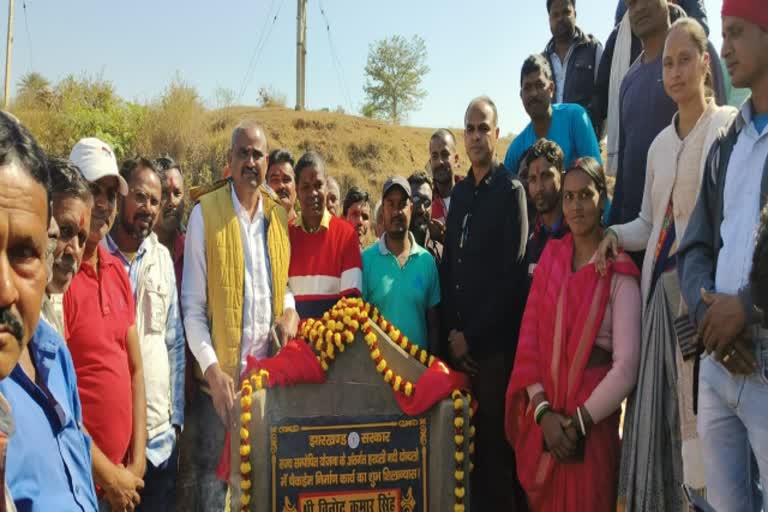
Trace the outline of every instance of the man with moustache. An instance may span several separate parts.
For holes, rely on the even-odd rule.
[[[292,154],[288,151],[284,149],[277,149],[270,152],[268,159],[268,167],[266,175],[266,180],[267,184],[278,197],[281,203],[286,210],[289,224],[291,224],[295,221],[296,217],[295,205],[296,201],[296,183],[294,175],[294,160]]]
[[[504,162],[506,169],[516,176],[524,154],[539,138],[546,138],[558,144],[564,153],[566,166],[570,166],[577,158],[590,156],[601,162],[600,152],[596,136],[588,114],[580,105],[567,103],[553,104],[555,85],[550,64],[543,55],[535,54],[528,57],[524,62],[521,70],[520,81],[521,86],[520,95],[525,109],[531,120],[524,130],[514,139],[507,152]]]
[[[128,185],[119,174],[114,154],[108,144],[96,138],[84,138],[75,145],[69,157],[88,183],[94,200],[89,233],[80,267],[63,298],[66,340],[76,368],[78,390],[83,406],[84,426],[93,438],[92,451],[94,479],[100,490],[99,510],[132,510],[139,504],[146,464],[146,407],[142,358],[137,330],[134,298],[129,279],[121,261],[109,253],[101,244],[114,223],[118,196],[128,194]]]
[[[410,187],[410,197],[412,205],[409,228],[415,239],[416,243],[428,251],[439,266],[442,255],[443,247],[442,242],[432,238],[433,226],[439,222],[432,220],[433,192],[432,183],[428,175],[422,171],[416,171],[407,180]],[[440,223],[440,231],[444,231],[444,225]]]
[[[47,228],[51,219],[49,196],[49,176],[44,155],[28,131],[7,113],[0,113],[0,439],[4,483],[7,489],[0,505],[5,510],[22,512],[60,510],[90,512],[96,509],[97,503],[91,470],[90,439],[81,429],[82,415],[72,358],[60,336],[47,323],[37,321],[48,278],[46,260]]]
[[[178,464],[178,440],[184,421],[184,394],[185,342],[181,317],[178,306],[173,262],[168,251],[159,241],[153,229],[159,215],[162,201],[161,176],[155,163],[142,157],[125,161],[119,172],[130,188],[128,194],[120,198],[118,220],[105,240],[105,245],[109,252],[122,263],[129,277],[136,303],[136,328],[138,332],[144,371],[147,411],[147,446],[146,450],[147,470],[144,476],[145,487],[141,493],[141,510],[173,511],[175,499],[176,475]]]
[[[382,191],[382,204],[385,232],[378,241],[363,252],[363,298],[379,309],[383,315],[416,345],[433,353],[438,351],[440,329],[438,307],[440,300],[440,287],[436,264],[433,257],[416,241],[415,236],[408,228],[412,216],[411,184],[402,177],[394,176],[385,181]]]
[[[332,216],[327,210],[325,196],[327,192],[325,162],[318,153],[311,151],[303,155],[297,163],[295,168],[301,215],[289,228],[291,247],[291,259],[289,271],[289,284],[296,301],[296,309],[301,319],[322,317],[342,296],[360,296],[362,275],[360,251],[356,234],[353,228],[343,220]]]
[[[476,417],[477,433],[477,452],[471,492],[473,510],[526,511],[525,497],[515,475],[514,456],[505,438],[504,425],[505,388],[514,359],[519,328],[526,299],[520,292],[525,286],[526,272],[524,261],[528,231],[525,194],[522,184],[493,159],[499,135],[497,110],[493,101],[481,96],[470,103],[465,113],[464,141],[471,167],[466,178],[456,185],[453,191],[447,225],[446,238],[440,272],[444,329],[449,333],[448,344],[449,361],[456,368],[470,375],[473,393],[480,405]]]
[[[561,187],[565,170],[563,153],[557,144],[546,139],[540,139],[529,150],[526,156],[526,186],[536,212],[534,224],[526,248],[526,263],[528,274],[528,286],[532,283],[533,273],[547,243],[551,239],[559,239],[568,233],[568,227],[563,218]]]
[[[51,269],[51,278],[48,284],[40,316],[51,325],[64,338],[63,296],[77,272],[81,264],[86,241],[89,235],[91,212],[93,200],[89,187],[76,167],[70,161],[63,159],[52,158],[47,161],[51,179],[52,225],[55,221],[57,228],[56,243]]]
[[[362,250],[367,241],[367,236],[370,228],[371,210],[369,193],[356,186],[352,186],[344,197],[342,215],[353,227],[357,234],[359,242],[359,246]]]
[[[295,335],[298,323],[294,300],[287,286],[290,255],[287,215],[274,194],[264,185],[268,151],[265,130],[254,121],[243,121],[237,125],[232,134],[228,160],[231,177],[212,185],[198,197],[189,219],[185,250],[182,304],[187,341],[196,360],[195,375],[198,385],[192,400],[187,423],[193,423],[198,436],[194,463],[197,474],[196,503],[201,510],[223,510],[227,486],[215,476],[227,429],[235,427],[238,421],[232,414],[236,387],[249,355],[259,359],[269,355],[270,333],[273,327],[282,344]]]
[[[442,243],[444,236],[445,224],[450,207],[451,196],[455,183],[461,179],[455,173],[459,163],[459,155],[456,148],[456,140],[454,134],[449,129],[438,129],[432,134],[429,144],[430,159],[429,164],[435,188],[433,196],[431,216],[433,220],[442,225],[440,230],[433,230],[434,237]]]
[[[183,174],[179,165],[171,158],[167,156],[156,158],[155,163],[160,174],[162,187],[162,203],[159,218],[155,225],[154,230],[160,243],[167,248],[174,263],[174,270],[179,302],[180,300],[185,238],[185,229],[182,223],[184,215],[186,191]]]

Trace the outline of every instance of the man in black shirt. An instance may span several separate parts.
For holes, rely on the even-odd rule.
[[[452,193],[441,269],[443,314],[449,332],[447,353],[452,366],[471,375],[473,393],[478,400],[476,465],[472,478],[472,509],[477,510],[500,510],[516,512],[527,509],[524,496],[515,474],[514,457],[504,435],[504,410],[505,392],[514,357],[519,327],[525,303],[526,271],[524,259],[528,232],[525,194],[522,185],[493,159],[499,134],[497,109],[488,97],[480,97],[470,103],[465,114],[465,144],[471,165],[467,178],[456,185]]]

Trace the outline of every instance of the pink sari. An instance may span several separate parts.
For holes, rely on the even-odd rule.
[[[554,411],[571,416],[578,406],[584,403],[611,367],[586,368],[610,298],[612,277],[616,273],[639,277],[639,271],[627,254],[621,253],[609,267],[605,276],[599,276],[592,262],[572,273],[573,238],[569,233],[563,239],[549,241],[536,269],[520,332],[516,358],[507,391],[505,426],[507,438],[515,451],[518,475],[533,511],[563,512],[576,510],[615,511],[620,450],[618,411],[592,428],[586,440],[584,461],[577,463],[560,464],[553,455],[543,450],[543,435],[535,420],[526,387],[541,382]]]

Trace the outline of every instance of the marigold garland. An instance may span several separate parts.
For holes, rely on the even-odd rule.
[[[410,398],[415,392],[415,384],[394,372],[383,357],[372,325],[377,324],[405,353],[427,367],[431,367],[436,358],[411,341],[381,315],[377,308],[359,298],[341,298],[334,307],[319,319],[308,319],[300,324],[300,336],[315,350],[317,359],[324,372],[328,371],[330,362],[334,360],[337,352],[345,352],[345,346],[353,342],[357,331],[362,330],[373,361],[377,371],[394,391]],[[250,503],[251,473],[249,436],[252,417],[250,412],[253,391],[269,388],[269,372],[263,369],[243,379],[241,386],[240,449],[241,497],[241,512],[246,512]],[[463,410],[465,397],[471,404],[471,395],[457,389],[452,392],[451,397],[454,402],[454,414],[456,478],[454,512],[463,512],[466,492],[464,485],[464,423]],[[474,442],[475,428],[472,424],[473,410],[470,406],[469,451],[469,470],[473,470]]]
[[[457,389],[452,392],[451,397],[454,407],[454,431],[455,453],[455,463],[456,463],[454,476],[456,481],[454,492],[455,497],[454,512],[464,512],[465,508],[464,499],[466,495],[466,490],[464,486],[464,463],[465,459],[464,446],[465,439],[464,432],[465,421],[464,420],[464,400],[471,404],[471,395],[462,391]],[[470,425],[469,432],[469,468],[470,472],[474,469],[473,461],[475,449],[474,439],[475,431],[474,425],[472,425],[474,412],[471,406],[469,410]]]
[[[245,377],[240,385],[241,397],[240,402],[241,408],[239,437],[240,441],[239,446],[241,479],[240,484],[241,493],[240,500],[240,508],[241,512],[247,512],[250,501],[250,491],[252,484],[251,479],[251,465],[249,459],[251,451],[251,446],[249,440],[252,417],[250,410],[252,403],[252,394],[254,390],[259,390],[267,388],[269,384],[269,371],[262,369],[249,377]]]

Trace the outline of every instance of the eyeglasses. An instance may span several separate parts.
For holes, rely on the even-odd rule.
[[[426,197],[415,195],[412,199],[414,206],[423,206],[424,208],[428,208],[432,205],[432,200]]]

